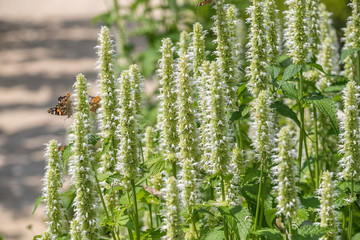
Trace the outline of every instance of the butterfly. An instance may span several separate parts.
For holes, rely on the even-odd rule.
[[[99,107],[100,106],[99,103],[101,99],[101,97],[99,96],[94,97],[90,96],[89,95],[90,99],[90,104],[89,102],[90,107],[90,111],[95,112],[96,112],[96,111]]]
[[[56,106],[52,107],[48,110],[48,113],[55,115],[63,116],[66,115],[69,117],[71,116],[72,112],[72,102],[70,98],[70,94],[68,92],[66,96],[60,96],[58,99],[58,103]]]
[[[214,3],[216,1],[214,0],[203,0],[203,1],[197,4],[196,7],[198,7],[206,5],[210,5]]]

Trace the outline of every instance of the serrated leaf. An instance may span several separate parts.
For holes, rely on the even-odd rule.
[[[276,101],[271,104],[271,108],[273,108],[281,115],[287,117],[291,119],[300,127],[300,122],[297,117],[296,113],[292,111],[289,107],[282,103],[283,102]]]
[[[264,212],[266,222],[270,228],[271,226],[272,228],[272,224],[275,218],[276,218],[276,214],[277,210],[276,208],[271,208],[273,209],[266,209]]]
[[[34,208],[32,214],[34,214],[39,205],[45,198],[43,196],[39,196],[35,201]]]
[[[317,240],[326,233],[329,229],[323,228],[318,226],[308,225],[304,225],[306,226],[302,226],[298,229],[298,233],[293,235],[293,240]]]
[[[280,81],[286,81],[291,78],[295,76],[302,68],[302,65],[295,64],[291,64],[293,65],[290,65],[285,69],[282,80]]]
[[[134,229],[133,223],[131,219],[128,215],[121,215],[123,216],[116,217],[115,220],[116,225],[120,226],[124,226],[131,229]]]
[[[296,218],[292,219],[294,220],[293,222],[299,226],[300,225],[305,221],[308,220],[309,216],[308,210],[307,212],[305,209],[300,209],[297,211]]]
[[[343,50],[341,53],[341,58],[340,62],[343,62],[348,56],[352,55],[356,52],[360,51],[360,48],[350,48]]]
[[[249,233],[253,223],[251,215],[247,207],[235,206],[233,207],[220,207],[218,208],[222,215],[226,217],[227,221],[230,226],[232,230],[237,236],[240,240],[246,240],[247,237]]]
[[[287,82],[284,82],[284,83],[280,85],[280,87],[284,94],[284,96],[293,100],[299,100],[299,93],[295,85],[291,83]]]
[[[337,110],[335,102],[331,99],[324,96],[319,93],[312,93],[306,100],[306,101],[314,106],[320,111],[329,119],[332,126],[334,130],[338,135],[339,132],[338,125],[339,127],[339,125],[337,117]]]
[[[219,230],[219,228],[215,228],[215,229],[209,232],[206,236],[204,240],[221,240],[225,239],[224,231],[223,230]]]
[[[267,71],[270,75],[272,79],[276,79],[279,75],[281,71],[281,68],[276,66],[272,66],[274,65],[270,66],[269,66],[267,70]]]
[[[88,141],[89,144],[94,145],[97,143],[100,138],[99,136],[91,135],[90,134]]]
[[[276,240],[282,240],[284,239],[281,233],[277,230],[268,228],[264,228],[264,229],[259,230],[253,233],[255,234],[255,235],[267,237],[267,239]]]
[[[304,197],[300,196],[300,201],[302,205],[305,209],[314,209],[319,208],[319,203],[320,205],[319,199],[313,196],[306,196]]]
[[[332,92],[341,92],[346,86],[346,84],[343,84],[339,85],[332,85],[327,87],[323,89],[323,92],[327,93]]]

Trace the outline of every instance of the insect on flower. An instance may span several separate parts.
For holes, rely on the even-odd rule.
[[[101,99],[101,97],[99,96],[94,97],[90,96],[91,99],[89,104],[91,108],[90,107],[90,111],[95,112],[96,112],[96,111],[99,107],[99,103]]]
[[[56,106],[52,107],[48,110],[48,113],[55,115],[63,116],[66,115],[69,117],[71,116],[72,112],[72,102],[70,98],[70,94],[68,92],[66,96],[60,96],[58,99],[58,103]]]
[[[214,3],[216,1],[214,0],[203,0],[203,1],[197,4],[196,7],[198,7],[206,5],[210,5]]]

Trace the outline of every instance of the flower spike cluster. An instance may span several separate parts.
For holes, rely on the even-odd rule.
[[[308,35],[307,33],[309,47],[308,58],[310,59],[317,56],[319,51],[320,39],[320,19],[319,0],[306,0],[306,17],[308,29],[307,28]]]
[[[277,202],[277,214],[285,216],[285,218],[293,218],[299,208],[298,188],[296,186],[297,179],[296,178],[296,170],[295,161],[297,156],[295,151],[294,145],[291,140],[289,130],[284,126],[280,131],[278,135],[278,145],[277,149],[275,149],[278,154],[274,156],[274,161],[275,165],[272,170],[277,175],[275,191],[278,193]]]
[[[265,3],[264,10],[265,8],[265,17],[264,17],[266,33],[267,51],[267,60],[268,64],[272,65],[276,63],[278,57],[280,52],[280,33],[279,35],[280,29],[280,21],[278,17],[279,13],[279,11],[277,8],[275,0],[266,0]]]
[[[308,46],[306,35],[307,30],[306,23],[306,0],[286,0],[285,3],[289,5],[289,10],[285,12],[286,16],[285,17],[287,23],[287,27],[284,33],[285,35],[286,45],[288,49],[288,54],[291,58],[294,64],[303,64],[306,62],[308,54],[307,52]]]
[[[108,152],[102,155],[102,168],[99,170],[104,172],[108,171],[113,172],[115,167],[117,153],[113,146],[117,145],[119,140],[115,135],[116,127],[119,122],[118,115],[119,115],[117,111],[119,107],[118,102],[118,82],[114,76],[114,57],[113,42],[110,38],[108,27],[102,27],[98,40],[97,52],[99,59],[98,63],[99,73],[99,78],[98,83],[101,89],[100,95],[101,99],[101,108],[98,112],[98,117],[100,122],[99,126],[101,134],[102,148],[109,148]]]
[[[337,232],[336,230],[339,224],[337,218],[336,206],[335,202],[337,195],[334,188],[336,182],[332,180],[334,174],[326,170],[321,177],[322,181],[319,188],[317,192],[320,202],[320,209],[318,210],[320,215],[320,226],[332,229],[335,229],[335,231],[331,230],[319,239],[322,240],[328,240],[337,239]]]
[[[94,180],[93,172],[91,166],[93,159],[90,145],[88,144],[92,124],[90,120],[90,109],[88,97],[88,86],[85,77],[80,73],[75,84],[75,107],[77,111],[75,114],[75,119],[72,128],[74,132],[72,138],[74,144],[72,148],[73,154],[70,163],[70,172],[76,191],[76,196],[73,204],[75,213],[74,218],[71,223],[71,239],[78,240],[86,239],[93,240],[98,239],[97,232],[96,204],[94,194],[93,195],[94,188],[93,184]]]
[[[43,237],[43,239],[52,239],[57,237],[61,235],[63,224],[63,218],[62,209],[59,190],[62,186],[63,182],[62,178],[61,165],[58,148],[58,144],[56,140],[52,140],[47,144],[46,149],[45,156],[48,162],[44,179],[44,186],[42,190],[46,205],[46,209],[47,223],[48,228],[45,235],[49,238]]]
[[[257,158],[263,162],[271,156],[274,145],[273,139],[275,138],[275,115],[273,109],[270,107],[272,102],[272,98],[267,90],[262,90],[259,94],[255,101],[253,109],[251,112],[252,119],[254,120],[253,125],[251,126],[253,145],[257,154]]]
[[[166,235],[166,239],[173,240],[183,240],[184,238],[184,233],[182,229],[181,224],[182,221],[180,215],[180,210],[179,191],[177,185],[176,179],[174,177],[170,177],[167,182],[166,189],[166,206],[165,221],[166,225],[164,227],[167,231]]]
[[[267,45],[265,37],[266,30],[264,24],[264,18],[263,14],[264,10],[264,2],[260,0],[253,0],[251,6],[247,10],[247,14],[251,16],[246,20],[250,24],[249,41],[247,45],[248,47],[247,58],[251,65],[246,69],[246,74],[249,79],[249,84],[248,84],[250,91],[253,96],[257,96],[261,90],[265,90],[269,88],[270,82],[266,69],[267,67],[265,51]]]
[[[350,180],[359,178],[360,168],[360,112],[359,108],[360,104],[360,97],[359,88],[354,81],[349,81],[343,93],[344,93],[343,99],[344,103],[344,120],[340,124],[341,129],[340,140],[340,153],[344,154],[343,158],[338,162],[342,170],[339,174],[341,178],[346,180]]]
[[[139,104],[132,97],[136,95],[132,92],[135,91],[136,93],[136,89],[131,89],[132,84],[130,75],[129,71],[123,71],[121,75],[120,82],[120,93],[121,97],[119,100],[119,104],[121,105],[120,114],[120,122],[117,129],[118,137],[121,141],[118,148],[119,149],[117,170],[124,176],[126,180],[134,181],[137,176],[139,164],[140,164],[139,147],[139,143],[138,132],[139,132],[137,119],[136,114],[136,106]]]
[[[162,150],[165,155],[166,159],[170,162],[176,162],[177,157],[176,155],[179,141],[179,137],[177,131],[177,111],[178,113],[177,104],[177,95],[176,84],[174,76],[173,53],[173,49],[171,39],[167,38],[162,41],[161,53],[162,51],[162,58],[160,61],[160,68],[158,73],[160,80],[160,97],[159,95],[160,106],[158,118],[159,129],[161,130],[160,138],[161,140],[161,146]]]
[[[193,27],[193,39],[192,44],[193,46],[191,47],[193,60],[193,75],[196,81],[201,75],[200,67],[205,60],[206,59],[205,48],[205,33],[206,33],[203,29],[202,25],[199,23],[195,23]]]

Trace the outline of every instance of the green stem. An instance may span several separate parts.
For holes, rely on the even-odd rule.
[[[352,230],[353,214],[353,200],[352,202],[354,195],[354,178],[352,178],[351,181],[351,203],[349,207],[349,215],[348,232],[348,240],[351,240],[352,236]]]
[[[225,187],[223,175],[221,173],[221,186],[222,196],[222,200],[224,201],[226,200],[225,193]],[[223,218],[224,224],[224,229],[225,239],[228,240],[229,240],[229,232],[227,224],[225,219],[225,215]]]
[[[131,240],[135,239],[133,237],[132,231],[128,226],[127,231],[128,229],[128,234],[130,238],[130,240]],[[128,214],[130,217],[133,222],[133,218],[131,213],[129,209],[129,207],[127,210]],[[127,196],[129,204],[131,201],[129,194],[129,191],[126,191]]]
[[[199,234],[196,227],[196,224],[194,216],[194,212],[195,211],[191,210],[192,225],[194,231],[198,240],[199,238],[200,240],[199,235]]]
[[[291,216],[288,220],[288,226],[289,240],[291,239],[292,235],[292,221]]]
[[[176,163],[174,160],[172,163],[172,171],[174,178],[177,178],[177,171],[176,166],[177,168]]]
[[[258,221],[260,223],[259,219],[260,209],[260,202],[262,197],[263,179],[264,167],[264,163],[262,163],[266,160],[261,160],[261,167],[260,180],[257,199],[256,211],[254,223],[254,231],[256,231],[260,225],[258,225]]]
[[[357,75],[357,85],[360,86],[360,51],[358,51],[357,54],[357,69],[356,67]]]
[[[152,214],[153,216],[152,211],[152,204],[148,203],[149,212],[150,216],[150,228],[152,231],[153,227],[153,221]]]
[[[299,171],[299,175],[301,174],[302,164],[301,165],[302,157],[304,132],[304,125],[302,119],[303,119],[304,111],[303,109],[301,100],[303,96],[303,82],[302,71],[300,71],[299,81],[298,85],[299,91],[299,100],[298,100],[300,116],[300,137],[299,142],[298,157]]]
[[[140,230],[139,226],[138,211],[137,204],[136,193],[135,184],[134,180],[131,180],[132,191],[134,204],[135,216],[134,223],[135,221],[136,238],[138,240],[140,240]]]
[[[311,182],[315,190],[316,186],[314,178],[314,175],[310,162],[309,158],[307,145],[306,141],[306,137],[304,137],[304,145],[306,157],[306,161],[309,168]],[[304,134],[305,136],[305,133]]]
[[[317,111],[315,107],[314,108],[314,113],[313,111],[314,117],[314,132],[315,142],[314,146],[315,150],[315,174],[316,188],[318,188],[320,183],[320,167],[318,153],[318,137],[317,120]]]
[[[106,204],[104,200],[103,193],[102,195],[101,189],[97,176],[96,177],[96,172],[95,167],[93,162],[91,162],[91,165],[93,170],[95,174],[94,173],[96,184],[97,190],[100,196],[100,197],[104,210],[105,213],[108,220],[109,219],[110,221],[110,216],[108,212]],[[116,240],[116,236],[115,231],[116,230],[112,229],[111,234],[114,240],[115,238]]]

